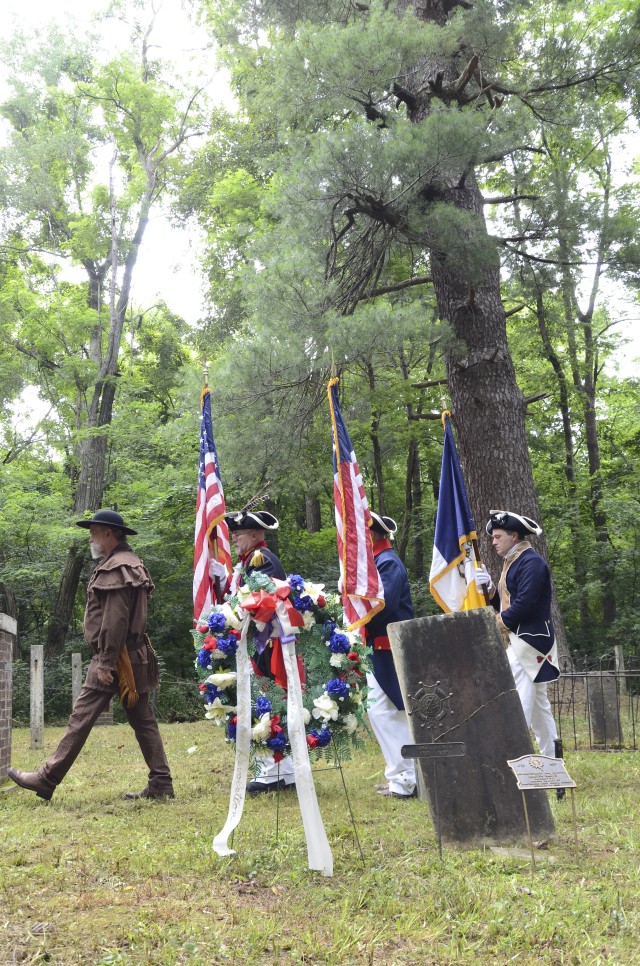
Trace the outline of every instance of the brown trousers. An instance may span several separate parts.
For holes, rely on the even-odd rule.
[[[38,771],[54,788],[61,782],[76,760],[100,714],[106,710],[113,695],[111,692],[94,689],[84,685],[75,703],[64,734],[57,748]],[[172,790],[172,780],[159,729],[149,702],[149,693],[143,693],[134,707],[125,711],[149,770],[148,788],[153,792],[164,793]]]

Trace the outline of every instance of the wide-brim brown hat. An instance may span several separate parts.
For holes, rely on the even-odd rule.
[[[136,535],[137,531],[127,526],[124,521],[121,515],[115,510],[98,510],[90,520],[84,520],[76,521],[76,526],[85,529],[89,529],[93,524],[111,528],[117,528],[122,530],[125,534],[132,535]]]

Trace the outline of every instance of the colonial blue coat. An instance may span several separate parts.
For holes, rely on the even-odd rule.
[[[412,619],[414,615],[408,576],[405,568],[400,559],[392,549],[389,540],[381,540],[374,544],[374,560],[384,588],[385,606],[365,626],[366,642],[374,648],[372,658],[372,669],[376,679],[388,697],[399,710],[404,710],[404,704],[387,634],[387,625],[397,621]]]
[[[551,618],[551,581],[549,568],[543,559],[533,548],[527,547],[508,568],[506,574],[506,587],[510,596],[509,606],[501,612],[502,621],[509,631],[513,633],[537,652],[535,659],[540,669],[533,680],[537,683],[554,680],[559,676],[559,669],[551,663],[550,657],[554,646],[555,634]],[[497,590],[491,601],[493,608],[500,610],[499,594]]]
[[[247,563],[243,569],[246,576],[256,572],[265,574],[276,579],[284,580],[286,576],[284,568],[276,554],[265,546],[261,546],[247,553]],[[274,675],[271,665],[273,652],[271,647],[266,647],[262,654],[256,656],[254,660],[255,666],[259,673],[263,676],[274,679]],[[250,562],[257,551],[263,556],[263,562],[253,567]]]

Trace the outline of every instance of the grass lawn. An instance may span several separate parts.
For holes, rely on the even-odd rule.
[[[146,785],[145,768],[128,725],[95,728],[82,755],[49,804],[12,785],[0,789],[0,963],[91,964],[208,964],[425,964],[640,964],[640,753],[567,752],[566,765],[577,786],[578,845],[574,843],[570,797],[559,803],[551,796],[558,837],[539,854],[535,873],[529,857],[501,856],[479,849],[465,851],[444,845],[442,862],[425,802],[381,798],[373,787],[383,776],[382,757],[373,742],[343,767],[366,863],[361,861],[338,771],[321,771],[316,779],[319,803],[334,856],[333,878],[306,869],[306,850],[296,796],[281,795],[277,841],[275,795],[247,799],[243,820],[235,837],[236,856],[220,859],[210,848],[226,817],[232,753],[213,724],[204,722],[161,726],[179,797],[172,802],[124,801],[123,792]],[[28,728],[13,733],[13,764],[25,771],[37,766],[45,756],[30,749]],[[54,727],[45,731],[46,753],[52,750],[63,730]]]

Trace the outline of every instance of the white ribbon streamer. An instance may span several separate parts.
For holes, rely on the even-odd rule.
[[[287,729],[293,757],[296,788],[306,839],[308,858],[308,867],[313,870],[319,870],[326,876],[333,876],[333,861],[332,854],[318,805],[306,740],[302,691],[295,649],[295,639],[287,641],[292,635],[293,631],[287,615],[285,605],[279,600],[276,610],[276,615],[282,631],[281,644],[287,679]]]
[[[235,854],[235,850],[231,849],[228,844],[229,837],[241,821],[244,805],[249,767],[251,739],[251,666],[247,649],[247,637],[251,619],[248,613],[241,624],[241,636],[236,654],[237,686],[237,705],[236,750],[228,813],[224,828],[214,837],[212,849],[220,856],[227,856]]]

